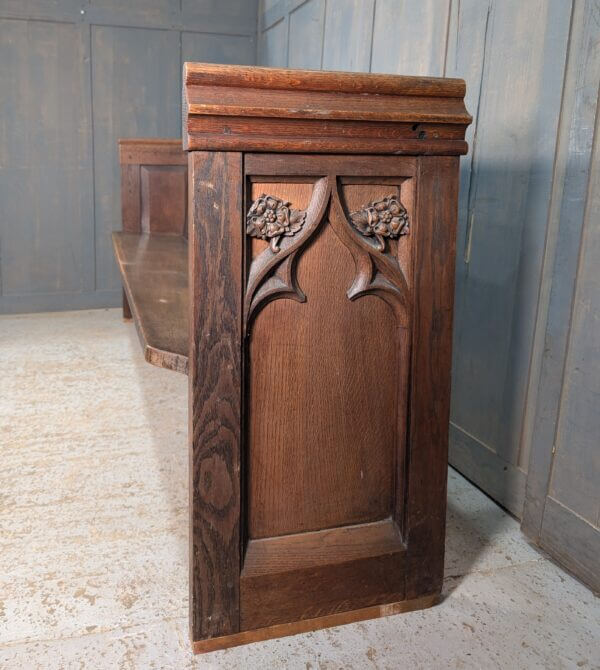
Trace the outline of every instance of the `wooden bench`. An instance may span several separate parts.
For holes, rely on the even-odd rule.
[[[194,651],[199,652],[435,605],[443,580],[452,319],[459,155],[466,153],[465,130],[471,119],[464,107],[465,84],[460,80],[185,64],[183,151],[178,140],[123,140],[121,144],[123,231],[113,237],[124,286],[124,314],[133,316],[148,362],[189,374],[190,628]]]
[[[113,244],[123,281],[123,313],[126,318],[133,318],[147,361],[155,365],[187,374],[189,341],[188,324],[187,200],[187,157],[180,140],[146,139],[124,139],[119,142],[121,174],[122,232],[113,232]]]

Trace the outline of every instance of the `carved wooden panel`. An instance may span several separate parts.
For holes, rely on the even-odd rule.
[[[248,538],[253,539],[382,520],[393,515],[401,523],[404,450],[408,378],[410,365],[411,243],[409,220],[413,211],[412,180],[400,177],[384,178],[331,176],[300,181],[282,176],[278,181],[257,179],[249,183],[246,196],[247,270],[245,310],[246,338]],[[366,235],[353,220],[354,212],[372,208],[378,213],[365,214],[365,224],[378,232]],[[277,242],[275,249],[269,236],[258,234],[270,223]],[[387,229],[377,228],[378,216]],[[263,220],[269,209],[271,222]],[[279,232],[288,224],[289,234]],[[289,212],[298,223],[293,227]]]

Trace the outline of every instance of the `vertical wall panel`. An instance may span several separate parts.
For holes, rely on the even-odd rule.
[[[323,68],[328,70],[369,72],[370,65],[374,4],[374,0],[345,0],[341,2],[327,2],[325,17],[325,23],[323,53]]]
[[[395,0],[378,0],[376,4],[373,37],[371,71],[412,75],[443,76],[450,5],[450,0],[422,0],[418,2],[399,2]]]
[[[565,367],[564,385],[556,441],[556,453],[549,494],[588,522],[600,527],[600,391],[600,274],[598,270],[600,262],[600,143],[592,161],[593,170],[591,186],[588,198],[587,217],[582,243],[582,253],[575,297],[569,349]]]
[[[286,17],[281,19],[269,27],[262,35],[260,54],[260,62],[275,67],[287,67],[288,61],[288,18]]]
[[[289,15],[289,59],[288,66],[292,68],[307,69],[321,69],[323,31],[324,25],[325,0],[308,0],[305,4],[301,5]]]
[[[525,533],[594,587],[600,588],[599,556],[600,552],[600,424],[600,367],[600,306],[598,276],[600,260],[600,133],[600,3],[596,0],[585,0],[575,4],[566,77],[552,213],[550,220],[545,263],[548,288],[542,291],[538,322],[542,356],[539,373],[533,381],[537,389],[526,501],[522,527]]]
[[[0,21],[0,246],[2,294],[9,297],[37,293],[46,295],[75,292],[93,288],[93,224],[91,156],[89,151],[90,113],[88,93],[85,33],[75,24],[14,20]]]
[[[255,63],[257,0],[70,0],[6,0],[0,6],[0,313],[109,306],[120,304],[120,283],[110,244],[109,231],[120,226],[120,198],[117,139],[124,136],[180,137],[181,64],[184,59],[245,64]]]
[[[553,162],[562,90],[571,7],[560,0],[523,3],[505,0],[492,5],[478,118],[467,220],[464,262],[457,265],[457,304],[454,355],[452,411],[453,433],[451,461],[483,487],[496,486],[495,495],[516,514],[520,516],[524,497],[524,481],[521,435],[526,397],[553,171]],[[482,472],[482,459],[486,459],[486,472]]]
[[[182,61],[203,62],[231,64],[253,64],[255,57],[255,41],[251,36],[221,35],[215,35],[200,33],[183,32],[181,37]]]
[[[555,454],[543,518],[540,541],[541,545],[565,563],[596,590],[600,588],[600,458],[600,274],[598,270],[600,263],[600,145],[599,138],[600,128],[599,99],[596,105],[596,138],[590,164],[591,169],[572,319],[555,444]]]
[[[251,36],[254,42],[256,36],[258,0],[179,0],[181,4],[182,19],[184,28],[206,33],[210,32],[230,35],[243,34]]]
[[[116,147],[118,138],[137,137],[177,137],[180,133],[180,78],[179,34],[170,31],[93,26],[92,37],[93,77],[93,99],[103,103],[94,107],[94,147],[115,147],[114,151],[96,152],[94,161],[96,185],[95,209],[96,219],[96,279],[98,289],[116,289],[121,285],[116,271],[110,236],[112,230],[120,229],[120,202],[116,195],[119,191],[120,172]]]

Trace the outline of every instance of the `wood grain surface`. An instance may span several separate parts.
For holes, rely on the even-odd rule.
[[[216,86],[281,90],[322,91],[328,92],[357,93],[434,96],[463,98],[466,90],[464,80],[458,79],[377,74],[366,74],[355,72],[329,72],[280,68],[233,66],[204,63],[184,63],[185,85],[211,85]]]
[[[297,283],[306,297],[306,303],[279,299],[268,304],[257,316],[251,329],[248,353],[248,473],[249,537],[256,538],[377,520],[389,515],[393,490],[393,471],[399,360],[394,335],[396,327],[392,310],[382,301],[372,296],[352,303],[346,294],[355,274],[353,257],[328,224],[323,226],[297,261]],[[300,189],[295,185],[280,184],[275,194],[301,207],[306,205],[294,195]],[[253,184],[253,196],[264,190],[261,183]]]
[[[189,272],[190,279],[189,450],[190,498],[190,627],[193,640],[235,633],[239,630],[240,514],[241,408],[242,216],[242,156],[237,153],[193,152],[189,157],[190,191]]]
[[[455,266],[454,262],[458,193],[458,159],[449,157],[424,157],[419,160],[419,171],[417,176],[414,275],[415,302],[412,336],[413,341],[410,384],[408,485],[406,491],[406,539],[408,550],[406,593],[408,599],[439,591],[442,587],[445,525],[448,439],[450,400],[450,380]]]
[[[391,518],[377,522],[250,541],[247,547],[240,582],[240,626],[242,630],[326,615],[341,611],[401,600],[404,596],[404,573],[406,549],[397,526]]]
[[[141,227],[143,232],[154,234],[167,233],[178,235],[186,235],[187,201],[187,166],[163,165],[140,165],[141,193]]]
[[[429,595],[421,598],[386,604],[373,606],[307,619],[245,631],[235,634],[204,640],[193,641],[193,653],[205,653],[240,645],[293,635],[370,619],[374,619],[426,608],[433,606],[439,601],[439,595]]]
[[[184,144],[188,149],[254,150],[287,152],[423,154],[464,154],[467,149],[464,139],[465,130],[471,121],[463,102],[465,89],[463,80],[406,77],[395,75],[382,75],[259,68],[236,68],[227,66],[185,63],[184,108],[183,130]]]
[[[187,373],[189,337],[188,326],[188,251],[185,237],[169,235],[150,235],[116,231],[113,235],[113,244],[124,287],[125,305],[130,312],[124,316],[133,317],[146,360],[156,366]]]

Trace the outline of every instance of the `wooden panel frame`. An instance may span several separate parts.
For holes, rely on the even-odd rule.
[[[191,338],[190,365],[191,592],[190,609],[192,640],[197,651],[230,646],[254,636],[259,639],[332,624],[332,617],[349,620],[384,604],[413,603],[434,604],[442,588],[443,571],[454,266],[458,180],[458,157],[321,156],[246,154],[242,173],[242,154],[194,152],[190,153],[190,219]],[[255,176],[313,179],[319,175],[351,178],[361,176],[377,181],[391,176],[415,178],[415,252],[413,260],[415,306],[413,318],[409,410],[410,421],[401,517],[391,522],[403,535],[391,550],[389,530],[380,532],[389,546],[379,569],[373,570],[378,552],[373,546],[365,556],[342,556],[337,565],[329,565],[327,553],[321,562],[291,560],[286,583],[286,568],[259,567],[263,547],[244,538],[244,480],[240,475],[243,458],[242,407],[243,350],[242,335],[243,255],[242,186]],[[294,608],[278,617],[271,612],[282,601],[273,594],[299,597],[294,583],[332,579],[333,575],[346,574],[348,581],[372,571],[375,585],[384,574],[397,575],[371,601],[362,593],[331,610],[326,600],[300,615]],[[267,540],[270,552],[278,541],[286,546],[296,538],[289,536]],[[297,541],[319,542],[319,532],[306,534]],[[211,297],[202,289],[211,284]],[[269,614],[258,618],[260,607]],[[373,538],[380,531],[369,528]]]
[[[241,417],[242,204],[242,157],[241,153],[194,152],[189,155],[189,288],[190,294],[189,419],[190,535],[190,624],[192,640],[228,635],[239,632],[240,514]]]
[[[413,323],[413,339],[409,423],[410,446],[407,497],[406,538],[408,551],[406,599],[441,591],[443,580],[446,504],[452,339],[459,170],[459,157],[423,157],[418,159],[416,219],[417,251],[415,257],[414,274],[416,302]]]
[[[142,233],[142,189],[141,170],[142,166],[187,166],[187,154],[183,149],[181,140],[177,139],[135,138],[119,139],[119,160],[121,171],[121,206],[122,228],[123,232]],[[132,318],[131,308],[127,298],[125,289],[122,289],[122,302],[123,316],[126,320]],[[175,229],[171,232],[179,233],[179,229]],[[187,226],[187,221],[184,225],[184,231]]]
[[[246,180],[271,179],[315,179],[327,175],[331,182],[361,177],[380,183],[391,177],[416,178],[414,230],[417,237],[413,262],[415,304],[412,325],[412,363],[410,396],[408,414],[411,418],[406,459],[399,461],[399,469],[408,468],[403,486],[404,472],[398,472],[397,490],[404,498],[397,504],[394,519],[406,548],[405,552],[398,552],[395,569],[403,574],[406,585],[405,598],[412,599],[441,592],[443,570],[450,385],[450,366],[458,185],[458,158],[432,158],[369,156],[321,156],[266,154],[245,154],[244,171]],[[263,574],[263,581],[244,565],[241,582],[244,595],[257,594],[255,601],[273,610],[272,589],[282,589],[282,566],[277,565],[278,580]],[[247,546],[246,560],[254,563],[255,541]],[[289,542],[286,537],[269,539],[274,552],[278,539],[282,546]],[[315,566],[306,567],[306,579],[316,579]],[[346,609],[359,609],[366,604],[358,598]],[[265,626],[282,623],[272,619],[264,622]],[[398,593],[390,594],[390,601],[399,600]],[[302,569],[297,565],[293,569],[296,578]],[[249,617],[242,616],[242,629]],[[304,610],[308,616],[311,611],[307,605]],[[328,571],[325,561],[322,570]]]
[[[219,149],[223,150],[366,154],[457,155],[467,153],[464,130],[472,119],[464,107],[465,83],[460,79],[394,76],[371,74],[309,71],[191,63],[184,63],[184,113],[183,142],[187,150]]]

